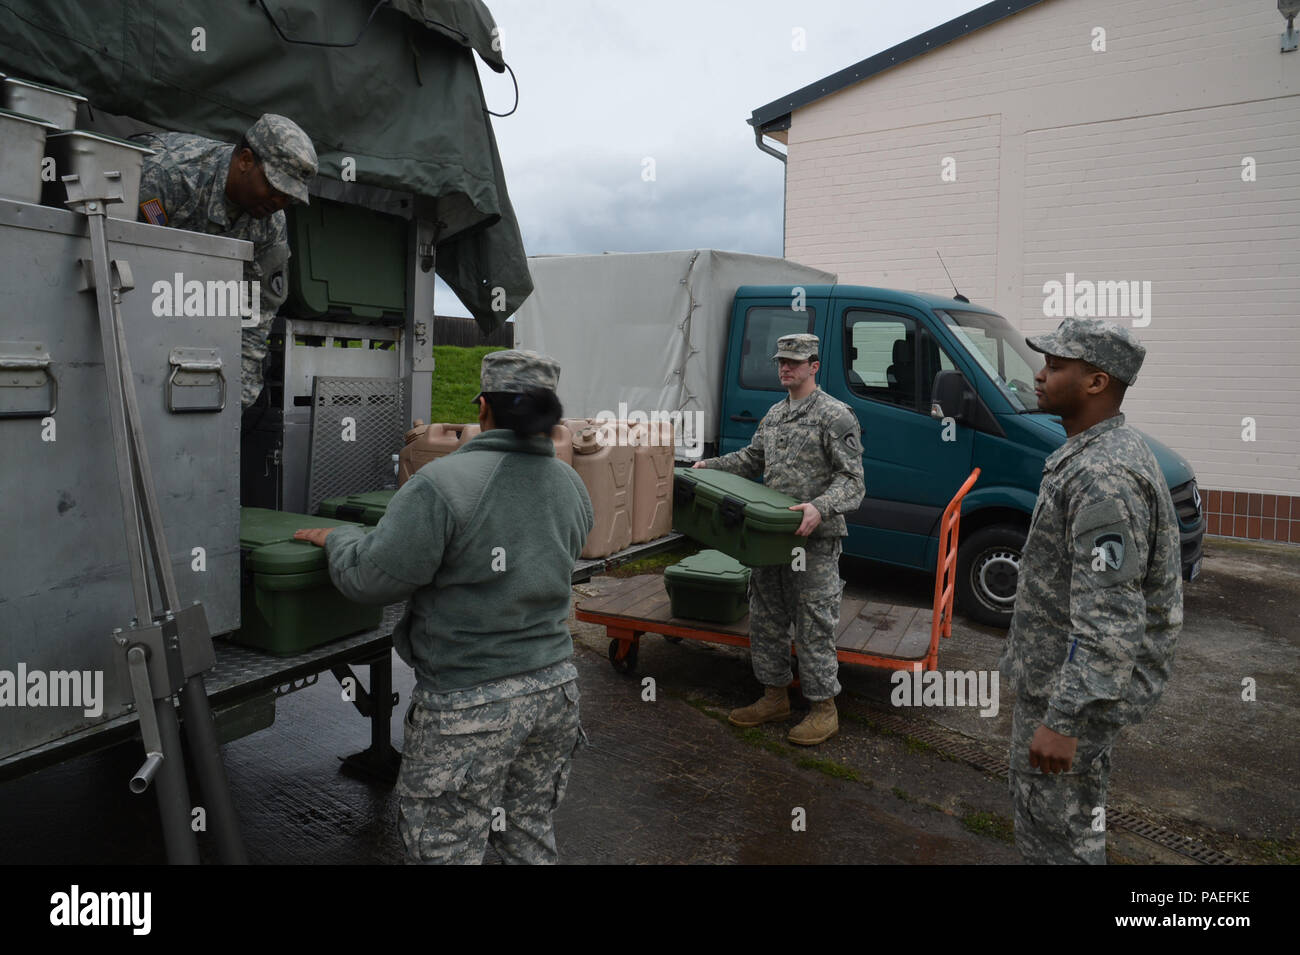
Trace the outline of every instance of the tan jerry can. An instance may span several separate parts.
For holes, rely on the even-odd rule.
[[[584,483],[592,503],[595,521],[581,554],[583,558],[603,557],[626,548],[632,541],[633,449],[625,443],[609,443],[602,440],[596,427],[588,425],[574,435],[572,440],[573,456],[572,465]]]
[[[436,423],[425,425],[420,419],[416,419],[415,426],[406,433],[404,447],[399,455],[398,484],[400,488],[420,468],[431,461],[454,451],[480,431],[479,424],[450,424]]]
[[[674,465],[674,431],[671,421],[656,421],[635,424],[627,430],[634,455],[632,532],[631,543],[643,543],[667,535],[672,530],[672,512]]]
[[[552,429],[550,436],[555,447],[556,458],[571,466],[573,465],[573,432],[565,423],[561,422]]]

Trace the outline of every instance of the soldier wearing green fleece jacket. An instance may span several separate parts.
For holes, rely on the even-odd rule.
[[[404,753],[398,787],[401,831],[410,862],[481,862],[488,839],[507,862],[557,862],[551,816],[567,785],[571,759],[582,738],[572,640],[568,628],[572,570],[595,520],[589,497],[575,470],[555,458],[549,432],[563,413],[555,393],[559,370],[556,362],[533,353],[512,350],[488,354],[483,361],[479,401],[482,433],[452,454],[424,465],[394,496],[382,521],[369,533],[358,527],[300,531],[298,536],[325,546],[334,585],[350,599],[371,604],[410,600],[392,639],[400,657],[414,668],[417,682],[406,718]]]

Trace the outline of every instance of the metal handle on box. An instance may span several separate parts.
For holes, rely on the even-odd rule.
[[[168,411],[173,413],[218,412],[224,410],[226,399],[226,382],[221,359],[214,349],[174,348],[168,358],[172,368],[166,383],[166,403]],[[209,376],[215,374],[218,391],[216,403],[177,407],[174,401],[174,390],[178,387],[192,388],[211,387],[212,381],[192,382],[178,379],[178,375],[193,376]]]
[[[46,417],[54,415],[57,407],[58,387],[57,380],[50,369],[51,359],[47,356],[39,357],[35,355],[17,354],[0,354],[0,371],[41,371],[49,385],[49,398],[48,409],[40,409],[9,411],[0,411],[0,418]],[[0,387],[31,388],[16,382],[10,382],[0,379]],[[26,346],[33,351],[41,350],[42,346]]]

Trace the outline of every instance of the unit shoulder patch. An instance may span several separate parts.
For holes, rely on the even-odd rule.
[[[861,453],[862,448],[859,436],[861,428],[856,416],[850,409],[844,408],[833,420],[830,427],[831,435],[835,441],[841,441],[851,450],[857,453]]]

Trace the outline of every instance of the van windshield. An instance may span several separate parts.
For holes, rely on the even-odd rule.
[[[999,387],[1018,412],[1033,412],[1038,410],[1033,380],[1043,363],[1043,357],[1029,347],[1024,336],[1014,328],[1003,317],[989,313],[950,309],[936,310],[948,328]]]

